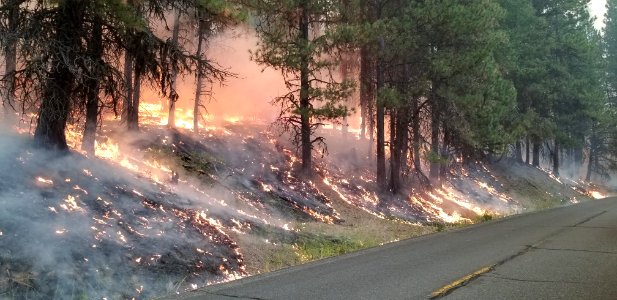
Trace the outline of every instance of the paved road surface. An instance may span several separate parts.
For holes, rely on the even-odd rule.
[[[453,299],[617,299],[617,198],[609,198],[485,223],[458,230],[421,237],[272,273],[253,277],[176,296],[171,299],[399,299],[426,299],[431,297]]]

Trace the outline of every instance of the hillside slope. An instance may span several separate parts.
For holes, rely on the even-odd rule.
[[[98,159],[72,154],[65,156],[50,155],[31,148],[26,137],[4,136],[0,142],[5,146],[0,161],[4,170],[0,184],[0,198],[3,208],[0,223],[0,295],[43,299],[50,295],[61,297],[145,298],[197,288],[208,284],[273,270],[317,259],[506,215],[583,201],[590,199],[538,169],[503,162],[488,166],[480,164],[457,167],[442,187],[426,190],[414,189],[396,197],[378,197],[375,191],[371,160],[363,157],[359,149],[344,147],[346,137],[337,136],[338,132],[324,132],[331,141],[330,154],[316,160],[316,176],[309,180],[295,176],[298,159],[284,137],[278,138],[261,125],[228,123],[218,127],[212,126],[196,137],[187,132],[148,125],[139,135],[128,136],[112,127],[105,128],[99,139]],[[363,141],[356,140],[353,145],[361,148]]]

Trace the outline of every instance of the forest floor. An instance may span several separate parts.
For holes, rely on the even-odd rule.
[[[0,143],[7,146],[0,154],[0,201],[4,208],[0,213],[0,297],[46,299],[50,297],[67,298],[144,298],[198,288],[205,285],[271,271],[327,257],[506,216],[590,200],[591,187],[577,182],[555,178],[543,170],[506,161],[489,164],[478,163],[456,166],[439,188],[419,189],[413,182],[398,196],[382,201],[375,191],[372,162],[360,149],[368,149],[368,141],[341,136],[339,131],[321,132],[327,137],[329,154],[315,159],[315,176],[309,180],[295,175],[299,160],[285,138],[272,135],[263,125],[230,123],[205,128],[198,136],[183,130],[169,131],[162,126],[144,126],[139,134],[128,135],[110,125],[98,137],[97,159],[89,158],[76,153],[59,157],[31,149],[25,136],[0,136]],[[78,136],[69,135],[72,147],[79,150]],[[37,219],[37,224],[23,221],[29,218]],[[594,186],[596,192],[607,193]]]
[[[488,213],[470,219],[450,223],[446,222],[412,223],[393,218],[378,217],[344,201],[336,192],[326,185],[320,185],[320,190],[332,201],[332,205],[344,221],[340,224],[329,224],[313,221],[300,223],[293,226],[307,236],[307,240],[292,244],[282,243],[266,247],[262,244],[250,239],[238,239],[242,251],[246,258],[247,271],[251,274],[258,274],[311,261],[414,237],[465,226],[513,214],[531,212],[586,201],[593,200],[578,184],[572,182],[568,184],[554,178],[544,171],[533,167],[509,162],[499,162],[485,166],[487,170],[500,183],[503,194],[520,205],[509,213],[496,214]],[[602,190],[601,186],[594,188]],[[607,193],[605,188],[603,193]]]

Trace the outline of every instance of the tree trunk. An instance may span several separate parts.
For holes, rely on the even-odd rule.
[[[412,102],[412,111],[414,115],[412,120],[413,150],[413,160],[414,168],[416,172],[421,172],[420,153],[420,115],[418,111],[419,103],[420,100],[417,96]]]
[[[51,69],[44,88],[42,102],[39,108],[39,115],[34,136],[35,144],[43,147],[61,150],[68,150],[65,133],[66,124],[71,107],[72,92],[75,84],[75,76],[72,71],[72,67],[65,63],[77,61],[77,54],[81,50],[80,37],[75,34],[75,28],[81,28],[84,10],[84,0],[67,0],[58,2],[57,13],[53,25],[55,29],[54,46],[51,47],[51,65],[56,67]],[[62,49],[56,46],[62,44]]]
[[[200,60],[198,65],[197,80],[195,90],[195,97],[193,114],[193,132],[198,135],[199,131],[199,121],[201,117],[201,108],[202,104],[201,99],[203,88],[205,75],[203,71],[203,65]],[[196,52],[196,56],[201,60],[203,58],[204,46],[204,41],[206,37],[207,24],[205,20],[199,19],[198,36],[198,43]],[[200,19],[202,16],[200,12]]]
[[[557,141],[556,140],[554,144],[553,157],[553,172],[556,177],[559,177],[559,167],[560,161],[559,157],[560,151],[559,142]]]
[[[517,140],[515,144],[514,157],[515,161],[518,162],[522,163],[523,162],[522,157],[522,145],[520,140]]]
[[[176,112],[175,106],[178,99],[177,86],[178,69],[174,66],[172,69],[171,80],[171,87],[169,103],[168,122],[168,128],[175,128],[175,110]],[[177,46],[178,44],[180,24],[180,15],[177,11],[175,14],[172,36],[172,43]]]
[[[15,37],[18,25],[19,3],[15,3],[11,2],[6,4],[8,11],[8,31],[10,35],[4,47],[5,65],[5,72],[6,84],[4,94],[3,105],[5,113],[8,115],[14,104],[15,90],[15,75],[17,59],[17,41]]]
[[[128,122],[128,115],[132,105],[133,93],[133,79],[134,61],[132,55],[127,51],[125,51],[124,64],[124,74],[125,94],[123,100],[123,104],[121,118],[122,122]]]
[[[134,75],[132,93],[132,100],[130,103],[127,118],[128,131],[139,131],[139,108],[140,100],[141,78],[141,72],[135,68]]]
[[[441,144],[440,161],[441,159],[440,168],[440,180],[442,180],[446,179],[448,170],[448,162],[449,158],[448,147],[450,141],[449,140],[450,135],[448,126],[446,124],[445,120],[441,120],[442,122],[442,126],[444,134],[443,137],[443,143]]]
[[[377,156],[377,170],[376,174],[377,180],[378,190],[382,192],[386,190],[386,176],[385,153],[385,109],[383,101],[377,97],[376,109],[377,111],[376,120],[377,126],[377,148],[376,152]],[[384,63],[382,58],[379,58],[377,65],[377,94],[380,90],[384,85]],[[381,50],[383,51],[385,47],[383,37],[379,41]]]
[[[397,109],[390,109],[390,143],[389,141],[390,149],[390,182],[389,186],[390,190],[393,194],[397,193],[400,186],[400,169],[401,171],[400,162],[400,151],[397,139],[398,132],[397,131],[397,122],[399,122],[397,113]]]
[[[361,57],[360,74],[360,98],[361,120],[361,137],[366,138],[367,125],[369,126],[372,115],[369,111],[369,108],[374,100],[374,88],[372,72],[374,67],[370,55],[370,50],[366,47],[362,47],[360,53]]]
[[[299,109],[301,120],[301,131],[302,171],[303,175],[311,177],[312,173],[312,148],[311,133],[310,118],[311,112],[309,94],[310,85],[309,78],[309,59],[308,54],[301,55],[300,68],[300,109]],[[307,10],[307,0],[302,0],[302,9],[300,21],[301,43],[309,44],[309,16]]]
[[[590,145],[588,163],[585,179],[588,182],[590,182],[592,176],[594,159],[596,159],[595,156],[596,141],[595,134],[592,134],[591,138],[590,139]]]
[[[342,53],[339,68],[341,79],[344,81],[348,81],[350,78],[350,70],[351,66],[350,57],[348,53]],[[348,115],[344,115],[342,120],[341,129],[343,139],[348,139],[349,130]],[[345,99],[345,101],[349,102],[349,99]]]
[[[436,92],[433,90],[432,95],[431,104],[431,153],[432,155],[430,165],[430,171],[429,176],[431,180],[435,183],[439,183],[439,163],[438,159],[440,155],[439,154],[439,145],[440,121],[439,110],[437,101]]]
[[[582,165],[583,165],[583,147],[581,146],[577,146],[573,151],[573,163],[574,165],[573,170],[574,174],[574,179],[578,179],[580,177]],[[584,140],[581,142],[584,143]]]
[[[535,167],[539,167],[540,165],[540,143],[539,141],[535,141],[533,144],[532,152],[533,157],[532,158],[532,165]]]
[[[530,163],[530,141],[529,137],[526,137],[525,147],[525,162],[528,166]]]
[[[403,167],[406,163],[407,152],[408,128],[408,121],[409,108],[401,107],[391,111],[391,137],[390,148],[391,158],[390,156],[391,167],[390,188],[393,194],[399,193],[402,187],[402,183]],[[393,131],[396,134],[392,134]]]
[[[102,22],[98,16],[96,16],[94,22],[92,36],[88,48],[88,54],[93,64],[89,73],[91,73],[87,82],[86,101],[86,119],[83,136],[81,148],[89,154],[95,154],[95,142],[99,111],[98,107],[99,99],[99,82],[102,64],[103,48],[103,43]]]
[[[397,131],[399,133],[398,144],[401,153],[400,158],[401,169],[399,173],[401,184],[402,187],[403,180],[403,176],[409,173],[409,165],[408,161],[409,147],[409,115],[410,111],[407,107],[401,114],[399,118],[401,120],[398,124]]]

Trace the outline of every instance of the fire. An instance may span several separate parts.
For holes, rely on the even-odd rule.
[[[237,116],[229,116],[224,119],[225,121],[230,123],[235,124],[241,121],[242,119],[241,117]]]
[[[101,143],[99,145],[98,141],[95,141],[95,155],[98,157],[106,159],[112,160],[119,156],[119,147],[117,143],[112,143],[108,141],[109,142]]]
[[[429,201],[425,201],[424,199],[414,196],[413,195],[410,199],[412,203],[414,203],[425,209],[426,211],[431,212],[440,219],[445,222],[449,223],[453,223],[465,221],[469,221],[470,219],[462,218],[459,213],[455,211],[454,213],[450,214],[446,212],[440,207]]]
[[[42,177],[37,177],[36,180],[37,182],[47,185],[52,185],[54,184],[53,180],[44,178]]]
[[[598,199],[603,199],[607,197],[606,195],[598,191],[590,191],[590,193],[589,193],[593,198]]]
[[[83,209],[77,204],[76,197],[72,196],[73,195],[68,195],[66,199],[64,199],[64,203],[60,205],[60,207],[67,211],[78,211]]]

